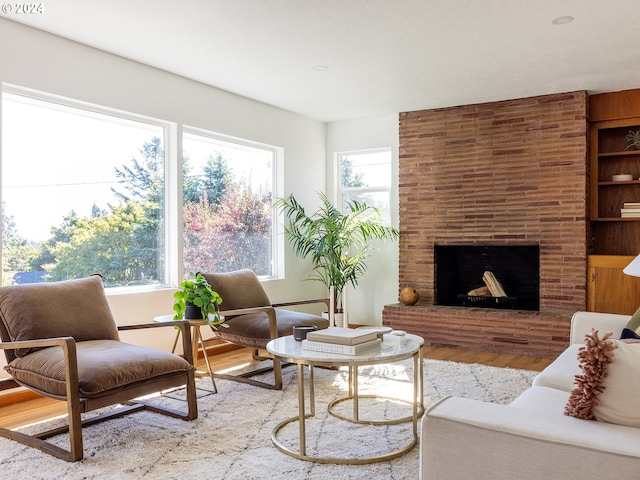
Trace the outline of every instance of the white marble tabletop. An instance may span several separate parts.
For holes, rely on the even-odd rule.
[[[424,342],[423,338],[416,335],[408,334],[403,335],[385,334],[380,347],[369,350],[357,355],[351,355],[321,352],[302,349],[302,342],[294,340],[293,336],[280,337],[269,342],[266,347],[267,351],[285,361],[293,363],[300,363],[308,365],[340,365],[344,366],[355,365],[368,365],[380,363],[391,363],[409,358],[417,354]]]

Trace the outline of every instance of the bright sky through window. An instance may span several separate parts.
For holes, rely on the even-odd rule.
[[[6,207],[6,214],[14,217],[18,233],[25,239],[39,241],[49,238],[51,227],[59,225],[63,218],[73,210],[78,216],[89,216],[94,204],[103,209],[117,201],[110,188],[118,186],[114,169],[130,163],[132,158],[140,158],[140,148],[154,137],[164,138],[162,127],[40,101],[11,94],[3,93],[2,199]]]

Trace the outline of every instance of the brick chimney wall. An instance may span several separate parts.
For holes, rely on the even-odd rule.
[[[546,356],[561,353],[568,341],[570,315],[586,307],[586,269],[588,226],[587,92],[575,92],[457,107],[401,113],[399,117],[399,180],[400,242],[399,287],[412,286],[420,293],[420,302],[415,306],[387,305],[383,312],[383,324],[424,336],[426,344]],[[440,245],[540,245],[540,312],[435,306],[434,247]]]

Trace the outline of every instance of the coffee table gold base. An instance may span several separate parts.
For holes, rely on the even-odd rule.
[[[329,403],[328,408],[329,413],[336,418],[356,424],[362,424],[378,426],[383,425],[395,425],[412,421],[412,415],[388,420],[381,420],[362,418],[353,418],[340,414],[335,411],[334,406],[340,403],[348,401],[352,401],[356,398],[353,396],[345,396],[334,400]],[[376,395],[359,395],[358,398],[363,399],[365,398],[391,401],[406,404],[412,407],[412,402],[401,398]],[[418,404],[418,409],[417,413],[418,417],[422,416],[424,412],[423,404]]]
[[[295,458],[302,460],[320,463],[326,463],[346,465],[359,465],[372,463],[394,459],[406,454],[412,450],[416,445],[418,441],[417,435],[414,435],[409,444],[404,447],[385,454],[374,456],[352,458],[336,457],[325,457],[303,454],[288,447],[278,440],[277,435],[282,428],[290,423],[299,421],[299,417],[297,416],[288,419],[277,425],[272,432],[271,439],[274,445],[282,452]],[[304,418],[309,418],[314,415],[307,414]]]
[[[278,424],[272,431],[271,438],[274,445],[283,453],[302,460],[323,463],[350,465],[359,465],[389,460],[400,457],[413,449],[418,442],[418,419],[424,412],[423,401],[423,376],[421,349],[413,355],[413,397],[411,401],[378,395],[358,395],[358,365],[349,365],[349,396],[336,399],[331,402],[328,407],[329,413],[339,419],[358,424],[368,424],[373,426],[390,425],[412,422],[412,435],[408,444],[398,449],[379,455],[349,458],[341,457],[329,457],[309,455],[306,451],[306,419],[315,417],[314,364],[308,364],[309,376],[309,396],[310,412],[306,412],[305,403],[305,392],[303,363],[298,363],[298,407],[299,415],[287,419]],[[360,418],[359,409],[359,402],[360,398],[377,398],[386,400],[397,401],[411,405],[412,409],[412,415],[390,420],[368,420]],[[294,450],[283,444],[278,438],[278,434],[283,427],[295,422],[299,422],[299,450]],[[333,407],[337,404],[351,399],[353,403],[353,417],[348,417],[335,413]]]
[[[414,396],[412,401],[394,397],[375,395],[360,395],[358,384],[358,365],[349,366],[349,389],[348,396],[338,398],[330,402],[328,406],[329,413],[335,417],[345,421],[358,424],[381,425],[392,425],[409,422],[413,420],[413,415],[403,417],[396,419],[387,420],[361,419],[359,409],[359,399],[366,398],[371,398],[383,400],[394,401],[417,407],[417,417],[421,417],[424,413],[424,407],[423,403],[424,393],[423,387],[424,369],[422,350],[418,352],[417,358],[413,356],[414,386]],[[352,416],[348,417],[340,414],[335,411],[334,406],[338,404],[350,400],[352,401],[353,409]]]

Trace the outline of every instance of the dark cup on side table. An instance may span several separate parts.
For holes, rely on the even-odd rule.
[[[308,325],[310,326],[294,326],[293,329],[293,334],[294,340],[299,341],[306,339],[308,333],[312,331],[316,331],[317,330],[317,326],[313,325]]]

